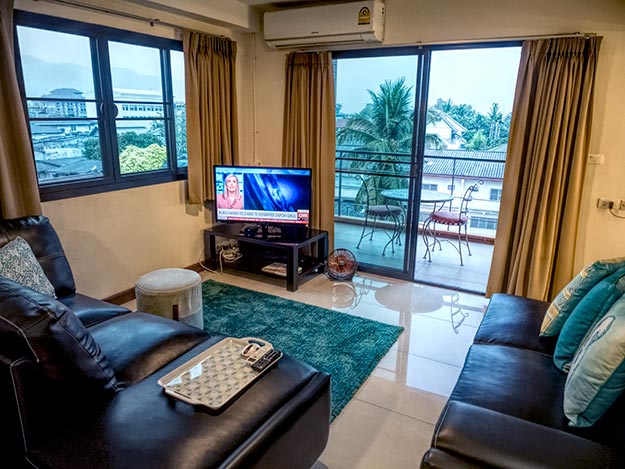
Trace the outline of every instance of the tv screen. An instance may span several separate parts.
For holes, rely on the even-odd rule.
[[[310,220],[311,200],[311,169],[266,167],[230,166],[214,166],[216,211],[216,220],[220,222],[249,222],[271,224],[285,224],[308,225]]]

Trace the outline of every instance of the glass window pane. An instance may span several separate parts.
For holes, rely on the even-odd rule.
[[[174,100],[175,118],[175,132],[177,159],[177,163],[178,167],[185,167],[188,165],[187,158],[186,120],[185,87],[184,60],[183,52],[178,51],[171,51],[172,83]]]
[[[115,100],[136,101],[163,101],[160,58],[158,49],[136,45],[113,42],[109,42],[109,48],[112,84]]]
[[[87,178],[99,177],[103,176],[99,140],[99,131],[97,121],[84,119],[84,121],[38,121],[30,123],[36,165],[39,181],[43,183],[48,182],[68,181]]]
[[[18,26],[17,31],[26,93],[27,97],[54,97],[74,92],[78,92],[82,96],[74,96],[78,99],[94,99],[93,73],[91,64],[90,43],[88,37]]]
[[[55,90],[55,96],[57,100],[28,100],[28,113],[30,118],[88,118],[93,119],[97,118],[96,102],[92,101],[69,101],[67,97],[71,94],[74,95],[80,94],[75,90],[64,95],[59,90]]]
[[[168,168],[167,155],[164,127],[164,119],[142,120],[118,119],[116,123],[119,152],[120,172],[124,174],[138,173],[159,170]]]

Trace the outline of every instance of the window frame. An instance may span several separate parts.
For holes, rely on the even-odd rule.
[[[17,27],[20,26],[83,36],[89,38],[90,44],[92,69],[94,84],[95,101],[104,103],[94,119],[98,123],[103,176],[95,178],[42,183],[38,182],[41,201],[48,201],[126,189],[187,179],[187,167],[178,167],[175,128],[176,105],[173,101],[172,74],[170,51],[183,51],[182,41],[154,36],[88,23],[18,10],[14,11],[14,33],[15,63],[21,97],[27,122],[31,147],[33,143],[31,131],[31,118],[28,112],[28,101],[39,99],[38,97],[27,97],[20,53]],[[157,49],[159,53],[163,99],[163,119],[167,154],[168,168],[143,173],[121,174],[120,169],[118,145],[115,122],[116,118],[108,49],[108,42],[118,42]]]

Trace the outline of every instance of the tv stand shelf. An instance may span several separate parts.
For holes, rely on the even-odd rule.
[[[206,256],[206,264],[214,268],[219,267],[219,255],[217,247],[216,237],[237,240],[242,257],[238,261],[226,264],[228,268],[277,277],[276,275],[264,272],[262,268],[275,262],[281,262],[286,264],[286,287],[288,291],[297,291],[299,284],[299,280],[304,276],[312,272],[323,272],[326,258],[328,253],[328,235],[327,231],[304,228],[299,228],[286,227],[282,233],[274,229],[258,231],[255,236],[246,236],[242,234],[243,224],[220,224],[204,230],[204,244]],[[306,255],[300,250],[309,246],[312,255]]]

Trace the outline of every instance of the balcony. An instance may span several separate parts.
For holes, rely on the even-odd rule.
[[[415,273],[414,279],[421,282],[484,293],[489,273],[498,215],[505,160],[505,152],[454,150],[429,150],[425,153],[421,189],[448,194],[452,198],[450,205],[457,209],[467,187],[480,179],[484,181],[470,203],[468,232],[472,257],[463,246],[464,266],[461,266],[458,252],[450,243],[457,239],[457,229],[438,226],[437,233],[442,239],[449,240],[431,252],[431,262],[423,258],[425,251],[422,229],[423,222],[433,210],[440,207],[430,203],[420,203],[416,243]],[[364,238],[357,249],[364,222],[365,196],[359,176],[374,179],[377,190],[378,203],[400,204],[407,215],[410,201],[385,200],[379,193],[386,189],[408,189],[411,173],[418,174],[417,168],[412,168],[409,154],[358,151],[349,149],[338,149],[336,160],[335,213],[335,246],[349,249],[354,252],[360,263],[374,268],[403,270],[407,230],[402,226],[399,238],[401,244],[391,243],[382,256],[383,249],[390,239],[385,233],[376,232],[371,240]],[[388,233],[392,233],[394,225],[388,221],[379,224]]]

